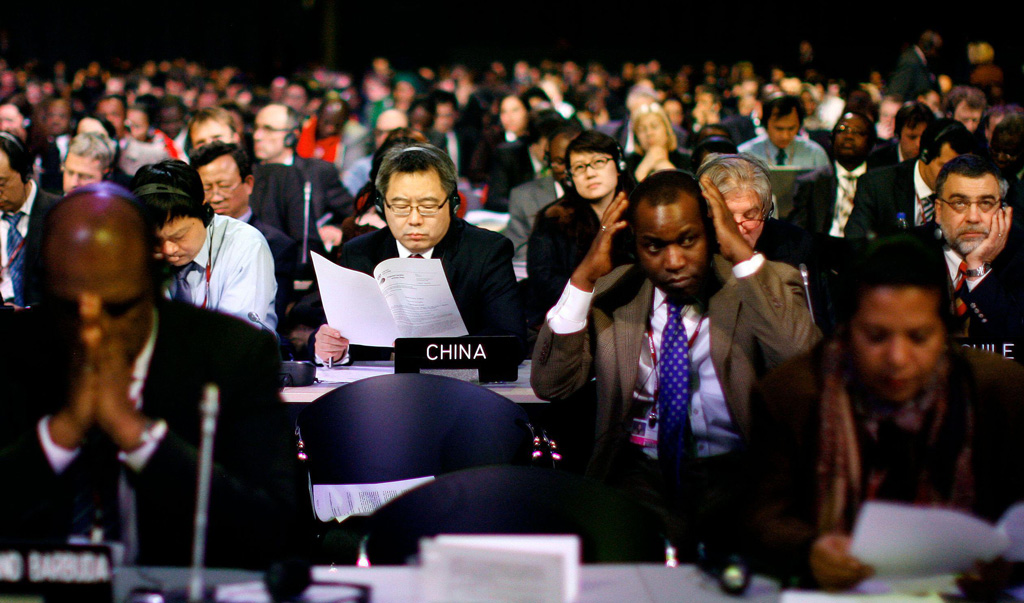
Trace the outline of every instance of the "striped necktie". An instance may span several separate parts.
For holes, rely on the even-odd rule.
[[[958,317],[963,317],[967,310],[966,304],[960,296],[965,285],[966,272],[967,266],[965,262],[961,262],[959,265],[956,280],[954,287],[954,306],[955,312]]]
[[[688,418],[688,406],[690,398],[689,374],[690,370],[689,344],[685,326],[682,319],[684,304],[668,300],[668,320],[663,333],[658,364],[658,374],[659,378],[657,399],[659,420],[658,457],[667,482],[674,491],[680,483],[680,468],[685,457],[690,437]]]
[[[936,194],[932,194],[922,199],[922,210],[923,224],[928,224],[934,221],[934,217],[935,211],[934,206]]]
[[[25,240],[17,227],[25,213],[20,211],[13,213],[3,213],[3,220],[9,224],[6,245],[7,260],[7,276],[12,280],[13,294],[12,302],[18,306],[24,306],[24,271],[25,259],[24,250]]]

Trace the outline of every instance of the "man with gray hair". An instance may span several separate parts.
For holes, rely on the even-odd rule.
[[[376,180],[377,197],[375,201],[377,213],[385,219],[388,227],[356,238],[344,244],[340,259],[341,266],[372,275],[376,265],[387,259],[415,257],[441,260],[452,293],[470,335],[514,335],[521,340],[525,355],[525,320],[512,265],[513,247],[507,238],[465,222],[456,215],[460,200],[454,163],[443,150],[428,144],[398,145],[385,154]],[[314,336],[314,350],[318,360],[344,363],[353,358],[373,358],[382,353],[353,348],[350,353],[348,341],[341,332],[324,323]],[[313,307],[322,313],[322,303],[314,302]]]
[[[813,237],[806,230],[788,222],[772,217],[774,208],[769,168],[764,161],[754,155],[744,154],[711,154],[703,163],[697,173],[698,180],[702,181],[705,176],[719,189],[743,237],[757,252],[761,253],[769,260],[788,264],[806,274],[805,286],[809,291],[815,323],[826,333],[830,332],[833,321],[831,316],[829,299],[817,258]]]
[[[107,177],[111,170],[115,155],[116,143],[107,136],[93,132],[85,132],[75,136],[69,143],[68,152],[62,167],[63,177],[63,190],[66,194],[79,187],[101,181]]]

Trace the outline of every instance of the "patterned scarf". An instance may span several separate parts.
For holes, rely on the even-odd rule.
[[[968,404],[963,405],[964,417],[950,416],[949,358],[944,356],[924,392],[910,404],[892,405],[860,392],[854,378],[850,356],[841,337],[826,344],[823,355],[823,388],[820,411],[821,422],[817,471],[818,533],[851,532],[856,513],[863,502],[872,499],[885,478],[887,469],[873,465],[862,451],[858,431],[866,432],[868,438],[878,439],[880,426],[887,421],[909,435],[927,435],[924,459],[917,478],[915,504],[971,510],[974,500],[974,478],[972,465],[973,417]],[[946,420],[963,422],[963,437],[956,442],[955,461],[949,495],[945,497],[935,485],[936,476],[927,468],[941,453],[938,445]]]

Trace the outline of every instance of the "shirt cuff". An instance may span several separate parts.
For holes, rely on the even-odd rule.
[[[166,420],[160,419],[153,424],[144,434],[143,440],[143,444],[131,452],[122,451],[118,453],[119,460],[132,469],[137,472],[141,472],[155,452],[159,445],[165,437],[168,431]]]
[[[765,262],[764,256],[760,253],[754,253],[748,260],[737,263],[732,268],[733,275],[737,278],[740,279],[748,277],[756,273]]]
[[[992,271],[990,268],[984,275],[978,278],[974,279],[965,279],[968,291],[973,291],[973,289],[979,285]]]
[[[333,362],[333,366],[340,366],[349,364],[351,361],[349,350],[347,348],[341,359],[337,361]],[[321,366],[328,367],[328,362],[324,359],[315,354],[314,355],[315,363]]]
[[[62,474],[80,453],[80,448],[76,448],[72,450],[65,449],[54,442],[51,437],[49,430],[49,424],[50,416],[48,415],[41,418],[37,425],[37,433],[43,451],[51,467],[57,475]]]
[[[593,292],[585,292],[568,283],[558,302],[547,312],[547,321],[550,328],[555,334],[564,335],[578,332],[586,328]]]

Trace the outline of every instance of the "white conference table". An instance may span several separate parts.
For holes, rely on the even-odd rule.
[[[671,568],[655,564],[595,564],[581,566],[581,586],[579,603],[661,603],[702,602],[717,603],[736,602],[739,598],[725,594],[719,589],[716,581],[702,573],[694,565]],[[371,603],[414,603],[422,601],[419,568],[414,566],[360,568],[347,567],[317,567],[312,571],[316,582],[354,583],[371,586]],[[124,601],[131,589],[137,587],[183,588],[187,583],[189,571],[185,568],[119,568],[115,574],[115,601]],[[757,576],[742,600],[758,603],[773,603],[780,600],[778,585],[772,580]],[[239,570],[207,570],[207,584],[224,584],[262,580],[262,573]]]
[[[508,383],[489,383],[479,384],[519,404],[546,404],[547,402],[538,398],[530,385],[530,360],[519,365],[517,381]],[[349,367],[336,367],[332,369],[318,368],[318,376],[333,379],[343,379],[349,382],[382,374],[393,374],[393,363],[386,361],[373,361],[369,362],[359,362]],[[281,396],[285,403],[307,404],[346,383],[340,382],[317,382],[310,386],[281,388]],[[477,370],[470,371],[422,371],[434,374],[460,374],[474,380]]]

